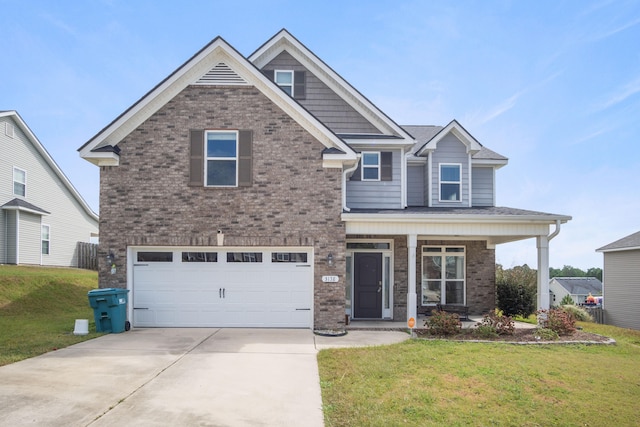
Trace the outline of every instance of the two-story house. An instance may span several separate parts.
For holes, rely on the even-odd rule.
[[[79,155],[101,167],[100,286],[131,289],[129,316],[134,326],[228,326],[344,329],[346,318],[405,320],[440,303],[466,305],[471,313],[482,314],[495,307],[495,245],[535,237],[539,256],[539,306],[548,307],[548,244],[570,217],[496,206],[496,172],[508,159],[484,147],[455,120],[444,126],[399,126],[286,30],[282,30],[246,58],[221,38],[216,38],[81,147]]]
[[[98,218],[16,111],[0,111],[0,144],[3,148],[3,153],[0,159],[0,264],[21,264],[78,267],[77,243],[97,240],[98,232]]]

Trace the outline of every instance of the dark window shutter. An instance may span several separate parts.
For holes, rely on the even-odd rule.
[[[275,77],[274,76],[274,70],[262,70],[263,74],[272,81],[274,81]]]
[[[190,130],[190,146],[189,169],[189,186],[204,186],[204,130]]]
[[[392,152],[381,152],[381,181],[392,181]]]
[[[252,130],[239,130],[239,135],[238,172],[238,187],[247,187],[252,185]]]
[[[294,71],[294,99],[306,99],[306,71]]]

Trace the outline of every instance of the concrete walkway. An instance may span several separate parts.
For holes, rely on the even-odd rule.
[[[323,337],[315,335],[309,330],[281,329],[182,329],[135,329],[125,333],[108,335],[0,368],[0,425],[95,426],[127,425],[156,426],[183,426],[204,425],[227,426],[323,426],[323,418],[316,353],[323,348],[389,344],[405,340],[410,336],[404,332],[352,331],[344,337]]]

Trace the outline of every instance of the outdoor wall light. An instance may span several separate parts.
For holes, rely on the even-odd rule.
[[[110,266],[111,265],[113,264],[115,260],[115,256],[114,252],[110,249],[107,256],[107,262]]]
[[[327,262],[329,266],[333,266],[333,260],[334,262],[333,254],[330,252],[327,256]]]

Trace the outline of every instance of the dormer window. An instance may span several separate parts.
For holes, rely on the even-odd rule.
[[[380,181],[380,169],[381,165],[380,160],[380,152],[362,152],[362,166],[361,170],[362,176],[362,181]]]
[[[294,72],[291,70],[282,71],[284,70],[275,70],[275,83],[279,86],[288,94],[293,97],[294,95]]]
[[[440,164],[440,201],[447,202],[457,202],[461,201],[461,164]]]

